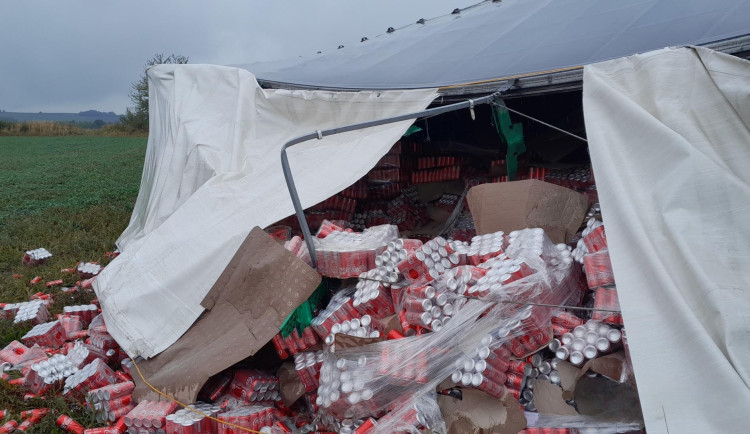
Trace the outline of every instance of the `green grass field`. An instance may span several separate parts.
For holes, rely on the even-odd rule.
[[[146,147],[146,138],[76,137],[0,137],[0,302],[28,301],[30,295],[39,291],[55,293],[52,313],[60,312],[65,305],[87,303],[95,296],[90,293],[68,295],[57,290],[48,291],[43,282],[62,278],[65,285],[72,286],[77,279],[75,275],[61,273],[61,269],[74,267],[78,261],[97,261],[103,264],[108,262],[105,253],[114,249],[114,242],[127,225],[138,192]],[[8,409],[16,418],[20,411],[40,407],[54,407],[58,415],[65,411],[82,424],[94,427],[91,415],[74,402],[54,397],[56,393],[49,393],[46,401],[35,400],[23,401],[23,389],[0,382],[0,409]],[[21,261],[24,251],[39,247],[46,247],[54,256],[46,263],[34,268],[25,267]],[[8,321],[0,321],[0,348],[23,335],[29,328],[15,325]],[[54,417],[50,416],[27,432],[47,433],[55,432]],[[43,278],[42,283],[31,285],[30,280],[37,275]]]

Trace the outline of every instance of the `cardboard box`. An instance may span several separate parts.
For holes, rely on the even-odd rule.
[[[140,368],[145,377],[151,384],[182,402],[194,402],[201,387],[212,376],[256,353],[277,333],[285,318],[314,292],[322,279],[317,272],[284,248],[261,229],[256,227],[250,233],[217,281],[201,303],[207,310],[180,339],[167,349],[152,359],[139,363]],[[151,390],[135,375],[136,388],[133,394],[135,399],[159,400],[159,396]]]
[[[570,189],[537,180],[524,180],[514,182],[483,184],[470,188],[467,198],[470,210],[474,219],[477,234],[481,235],[502,230],[507,233],[516,230],[539,227],[543,229],[554,243],[570,242],[579,228],[586,214],[588,205],[586,197]]]

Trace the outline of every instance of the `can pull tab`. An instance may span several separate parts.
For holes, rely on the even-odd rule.
[[[469,99],[469,104],[470,104],[469,108],[472,120],[475,120],[474,101],[473,99]]]

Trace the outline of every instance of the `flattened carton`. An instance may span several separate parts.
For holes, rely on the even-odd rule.
[[[519,181],[478,185],[470,189],[467,196],[468,204],[474,220],[477,234],[481,235],[502,230],[507,233],[516,230],[538,227],[543,228],[554,243],[570,242],[580,226],[586,214],[588,203],[586,197],[567,188],[536,180]]]

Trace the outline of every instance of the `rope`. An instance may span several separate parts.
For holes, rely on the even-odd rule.
[[[536,122],[570,136],[586,143],[588,143],[586,139],[577,135],[545,122],[531,116],[525,114],[513,109],[507,107],[507,106],[492,102],[492,104],[498,107],[500,107]]]
[[[143,375],[139,367],[134,358],[130,358],[141,380],[153,391],[165,398],[177,404],[182,407],[209,419],[225,425],[230,426],[238,430],[251,433],[262,434],[260,431],[253,430],[227,421],[220,420],[189,406],[162,392],[149,383]]]
[[[526,302],[511,300],[487,300],[476,297],[459,294],[457,296],[469,299],[473,299],[483,301],[494,303],[501,303],[523,305],[547,307],[552,307],[568,309],[591,311],[597,311],[615,313],[621,313],[621,310],[606,309],[600,308],[595,308],[579,307],[566,305],[544,304],[542,303]],[[381,283],[390,283],[385,281],[364,277],[358,277],[361,280],[371,281]]]

